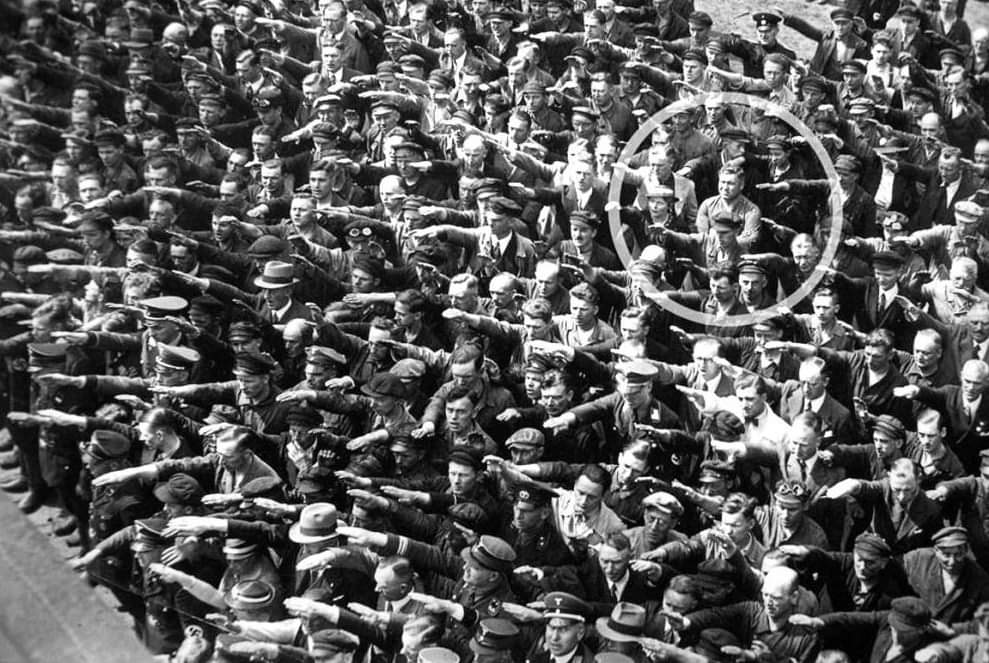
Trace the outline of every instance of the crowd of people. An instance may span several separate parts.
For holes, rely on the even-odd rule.
[[[0,335],[7,490],[25,513],[55,506],[54,533],[79,549],[72,566],[111,592],[149,650],[165,660],[409,663],[728,663],[977,663],[989,660],[989,29],[965,22],[965,0],[868,0],[814,9],[821,21],[767,7],[749,15],[718,6],[717,21],[689,0],[316,0],[27,0],[0,2]]]

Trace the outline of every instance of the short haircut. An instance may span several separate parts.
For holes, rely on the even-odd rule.
[[[791,427],[803,426],[819,435],[822,429],[822,419],[818,414],[811,411],[805,411],[795,416],[791,423]]]
[[[750,519],[754,518],[755,513],[755,509],[758,505],[758,501],[754,498],[744,493],[736,492],[728,495],[722,505],[721,510],[721,514],[729,514],[742,513],[745,517]]]
[[[409,308],[410,313],[419,313],[423,312],[427,303],[426,297],[420,290],[408,289],[399,293],[396,297],[396,302],[401,303]]]
[[[603,544],[621,552],[622,551],[631,550],[631,544],[629,538],[624,534],[620,532],[615,532],[606,536]]]
[[[603,493],[605,493],[610,489],[611,483],[611,477],[610,473],[597,463],[590,463],[583,466],[579,476],[586,477],[590,482],[603,486]]]
[[[553,315],[553,311],[552,306],[549,301],[544,298],[535,298],[526,302],[522,308],[522,312],[524,316],[536,318],[548,322],[552,321]]]

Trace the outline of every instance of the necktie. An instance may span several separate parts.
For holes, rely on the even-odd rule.
[[[491,255],[495,262],[498,262],[502,256],[502,252],[498,243],[493,243],[491,249]]]
[[[879,307],[878,311],[881,313],[885,311],[887,306],[887,302],[885,293],[881,292],[879,295]]]
[[[609,583],[610,587],[610,591],[612,599],[617,602],[619,600],[618,589],[616,583],[613,582]]]
[[[894,503],[891,512],[891,516],[892,522],[894,529],[898,530],[902,522],[904,515],[904,510],[902,506],[898,503]]]
[[[807,470],[806,461],[802,459],[798,459],[798,464],[800,471],[800,477],[802,482],[806,482],[807,476]]]
[[[394,608],[392,602],[390,601],[386,601],[385,608],[385,612],[389,613],[394,612]]]

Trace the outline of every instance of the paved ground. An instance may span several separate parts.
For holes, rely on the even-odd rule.
[[[59,510],[53,506],[53,499],[49,499],[47,504],[28,517],[56,551],[57,555],[68,562],[79,554],[79,549],[68,546],[65,539],[55,536],[51,530],[54,522],[59,516]],[[116,608],[117,603],[110,592],[102,588],[96,588],[97,595],[111,608]],[[0,492],[0,499],[7,499],[12,501],[16,504],[22,497],[24,493],[6,493]],[[0,470],[0,481],[5,481],[9,478],[15,478],[20,470],[14,469],[12,470]],[[0,443],[6,443],[9,437],[8,431],[3,428],[0,432]],[[122,615],[121,620],[129,625],[130,619]]]

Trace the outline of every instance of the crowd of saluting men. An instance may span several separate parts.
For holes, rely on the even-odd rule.
[[[343,663],[845,663],[985,663],[989,656],[989,26],[966,22],[966,0],[864,0],[792,13],[717,6],[717,21],[689,0],[239,0],[3,0],[0,6],[0,342],[5,440],[0,484],[26,513],[55,506],[52,530],[79,550],[71,565],[113,594],[145,645],[163,660]]]

